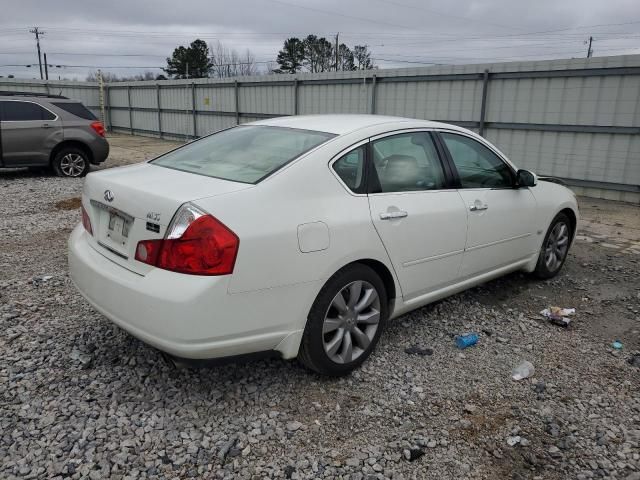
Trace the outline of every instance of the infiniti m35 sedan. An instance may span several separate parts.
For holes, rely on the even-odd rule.
[[[144,163],[88,174],[82,197],[82,221],[69,238],[69,262],[72,279],[84,297],[105,316],[132,335],[176,358],[205,359],[268,352],[299,359],[309,368],[326,375],[342,375],[354,369],[369,357],[388,321],[411,310],[502,275],[522,269],[544,279],[555,276],[562,267],[576,231],[579,208],[571,190],[516,167],[498,149],[478,135],[457,126],[421,120],[369,115],[320,115],[277,118],[241,125],[204,137]]]

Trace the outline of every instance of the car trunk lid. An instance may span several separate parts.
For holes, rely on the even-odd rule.
[[[154,267],[135,260],[135,250],[139,240],[162,238],[173,216],[181,205],[189,201],[225,194],[252,187],[253,185],[223,180],[171,169],[146,163],[128,167],[106,170],[88,175],[85,181],[83,196],[83,204],[90,217],[93,231],[91,243],[94,248],[104,255],[127,269],[143,275]]]

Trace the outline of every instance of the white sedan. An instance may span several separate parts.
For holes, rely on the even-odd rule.
[[[562,185],[537,179],[533,173],[517,169],[498,149],[471,131],[444,123],[371,115],[320,115],[277,118],[241,125],[205,137],[144,163],[92,173],[86,177],[82,199],[82,221],[69,238],[69,264],[72,279],[83,296],[110,320],[143,341],[177,358],[204,359],[268,352],[299,359],[308,367],[323,374],[338,375],[352,371],[371,354],[388,320],[429,303],[507,273],[522,270],[549,279],[561,269],[576,231],[578,211],[575,195]]]

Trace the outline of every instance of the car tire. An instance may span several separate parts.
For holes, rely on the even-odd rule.
[[[568,216],[563,213],[559,213],[553,220],[548,229],[541,247],[537,264],[533,274],[541,279],[548,279],[557,275],[567,258],[573,232],[572,224]]]
[[[90,164],[87,153],[82,149],[74,147],[65,147],[55,154],[52,164],[53,170],[57,176],[64,177],[69,177],[76,178],[85,176],[89,172]]]
[[[298,356],[301,363],[315,372],[329,376],[344,376],[355,369],[367,359],[377,344],[389,314],[387,295],[383,282],[374,270],[364,264],[353,264],[342,269],[332,276],[322,288],[313,304],[309,313]]]

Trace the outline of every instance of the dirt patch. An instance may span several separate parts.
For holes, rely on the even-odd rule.
[[[58,210],[73,210],[81,208],[81,197],[74,197],[59,201],[55,203],[55,208]]]

